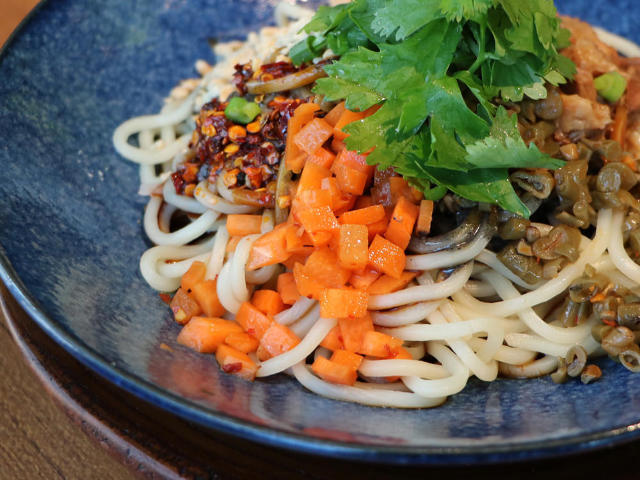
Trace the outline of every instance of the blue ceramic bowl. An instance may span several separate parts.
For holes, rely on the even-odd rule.
[[[414,411],[373,408],[318,398],[284,375],[251,384],[219,372],[212,356],[200,356],[175,344],[179,327],[172,322],[167,307],[138,274],[138,257],[149,246],[140,227],[145,200],[137,195],[138,169],[114,153],[110,135],[118,124],[132,116],[157,112],[167,91],[180,79],[192,76],[194,59],[211,59],[208,38],[242,38],[247,32],[271,21],[272,1],[256,0],[128,1],[70,0],[45,3],[5,48],[0,59],[0,266],[0,277],[41,327],[79,360],[114,383],[152,403],[202,425],[269,444],[320,454],[398,463],[444,463],[504,461],[567,453],[634,438],[640,417],[640,378],[605,360],[603,380],[586,387],[575,382],[555,386],[548,377],[527,381],[473,382],[439,409]],[[640,24],[633,0],[600,2],[557,0],[560,9],[640,42]],[[173,347],[173,353],[159,347],[163,343]]]

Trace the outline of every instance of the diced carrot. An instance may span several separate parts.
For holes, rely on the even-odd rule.
[[[333,131],[334,137],[338,139],[343,140],[349,135],[343,131],[343,127],[351,123],[365,118],[365,112],[355,112],[345,109],[334,126]]]
[[[362,343],[359,350],[357,352],[361,354],[384,358],[392,358],[397,356],[402,345],[402,340],[393,337],[383,333],[375,331],[368,331],[364,334]]]
[[[308,275],[323,286],[333,288],[339,288],[345,285],[350,276],[350,271],[340,266],[336,254],[326,247],[322,247],[312,253],[305,264],[305,270]]]
[[[259,290],[256,290],[252,296],[251,303],[263,313],[273,316],[285,309],[284,304],[278,292],[267,289],[263,289]]]
[[[380,220],[374,223],[367,225],[368,229],[368,239],[370,243],[374,239],[376,235],[380,235],[385,233],[388,226],[389,220],[385,213],[385,216]]]
[[[333,132],[333,127],[322,118],[314,118],[302,128],[299,132],[295,134],[293,140],[297,147],[311,155],[327,141],[331,136]]]
[[[342,339],[341,331],[339,325],[332,328],[319,345],[323,347],[332,350],[339,350],[344,349],[344,345]]]
[[[183,327],[177,338],[178,343],[201,353],[213,353],[224,341],[228,334],[242,332],[242,328],[235,322],[219,318],[195,317],[191,319],[188,324]]]
[[[305,163],[306,156],[302,150],[295,144],[294,139],[296,135],[302,128],[306,124],[313,120],[315,112],[320,109],[319,105],[312,103],[304,103],[297,107],[288,123],[287,130],[287,137],[285,151],[285,156],[287,168],[298,174],[302,169]]]
[[[337,363],[327,359],[325,357],[319,356],[315,360],[311,367],[314,373],[325,381],[336,384],[349,385],[355,384],[357,377],[357,373],[349,366]]]
[[[358,198],[355,204],[355,209],[362,209],[374,205],[372,197],[369,195],[365,195],[358,197]]]
[[[338,257],[339,262],[342,267],[354,270],[364,268],[368,262],[368,228],[364,225],[344,224],[340,226],[339,234]]]
[[[324,207],[307,208],[298,212],[299,219],[305,230],[310,234],[321,231],[327,232],[331,232],[339,229],[339,224],[333,212],[329,206],[322,206]]]
[[[345,212],[340,217],[340,223],[345,224],[350,224],[371,225],[382,220],[386,220],[386,214],[383,205],[372,205],[370,206]]]
[[[395,278],[388,275],[383,275],[371,284],[368,290],[370,295],[376,295],[390,293],[401,289],[408,285],[411,280],[417,276],[417,272],[404,271],[400,278]]]
[[[358,318],[367,314],[368,297],[368,293],[363,290],[344,288],[328,288],[323,291],[320,301],[320,316],[326,318],[347,318],[345,317]]]
[[[295,303],[299,299],[300,295],[296,287],[294,276],[292,272],[287,272],[279,275],[277,281],[277,289],[279,293],[284,304],[291,305]]]
[[[344,192],[340,192],[340,196],[335,199],[333,204],[334,214],[338,216],[352,209],[354,205],[357,198],[357,195],[352,194]]]
[[[199,261],[194,261],[189,268],[183,275],[181,279],[181,288],[188,292],[192,290],[194,285],[195,285],[205,279],[204,278],[206,273],[206,266],[203,262]]]
[[[331,197],[331,206],[336,216],[351,209],[355,203],[357,196],[343,192],[340,189],[336,178],[330,177],[322,180],[322,189],[328,191]]]
[[[286,242],[287,224],[279,224],[271,231],[264,234],[255,241],[251,248],[249,258],[246,267],[249,270],[255,270],[262,267],[279,263],[285,261],[290,255],[286,248]]]
[[[179,288],[174,295],[171,301],[170,306],[174,316],[175,321],[180,324],[184,324],[190,321],[192,317],[202,314],[202,309],[196,300],[182,288]]]
[[[335,350],[331,356],[330,360],[337,363],[348,366],[356,370],[359,368],[362,362],[363,358],[362,356],[347,350],[342,349],[338,350]]]
[[[241,236],[232,236],[227,243],[227,244],[225,248],[225,253],[228,254],[234,252],[238,244],[242,238]]]
[[[304,250],[305,245],[303,241],[303,229],[292,224],[287,225],[285,235],[285,247],[288,253],[296,253]]]
[[[375,170],[374,166],[368,164],[366,159],[367,155],[363,154],[360,154],[355,151],[347,150],[343,150],[337,155],[336,160],[350,168],[354,169],[367,175],[368,178],[372,178]]]
[[[308,232],[309,237],[310,237],[312,242],[315,247],[322,247],[328,245],[334,237],[335,231],[318,231],[314,232]]]
[[[626,105],[621,101],[616,108],[614,119],[612,126],[611,138],[619,143],[623,149],[625,140],[628,121],[628,114]]]
[[[335,154],[334,154],[325,148],[321,147],[308,156],[307,161],[310,162],[315,163],[325,168],[329,169],[331,166],[335,158]]]
[[[433,213],[434,206],[434,202],[431,200],[422,200],[420,203],[418,219],[416,225],[416,233],[427,234],[430,232]]]
[[[230,373],[250,381],[254,381],[258,367],[256,363],[251,360],[248,355],[230,346],[222,344],[218,349],[216,353],[216,359],[221,369],[226,373]]]
[[[404,251],[409,244],[415,223],[419,212],[419,208],[404,197],[400,198],[395,206],[386,231],[384,235],[386,239],[396,244]]]
[[[305,163],[305,165],[299,180],[296,196],[299,196],[301,192],[309,190],[317,190],[321,189],[322,179],[332,176],[330,170],[312,162]]]
[[[400,247],[378,235],[377,234],[369,248],[369,265],[394,278],[401,278],[406,262],[406,257],[404,252]]]
[[[200,306],[205,316],[210,317],[219,317],[225,314],[225,309],[220,302],[217,293],[217,279],[205,280],[195,285],[192,292],[193,296]]]
[[[330,111],[327,114],[323,119],[332,126],[335,126],[338,121],[342,115],[346,108],[345,103],[344,101],[338,104]]]
[[[358,289],[362,289],[366,290],[380,277],[381,273],[375,269],[369,267],[365,267],[365,268],[358,270],[353,271],[351,276],[349,279],[349,284]]]
[[[404,178],[396,176],[392,176],[388,178],[392,205],[396,205],[400,197],[405,197],[413,203],[419,203],[422,198],[422,193],[416,189],[412,188]]]
[[[262,225],[262,215],[234,214],[227,214],[226,227],[230,236],[243,236],[260,233]]]
[[[290,350],[298,344],[300,340],[292,330],[288,327],[274,322],[264,334],[260,340],[260,347],[268,354],[268,358],[276,356]],[[264,360],[265,358],[260,359]]]
[[[239,310],[236,315],[235,320],[242,328],[246,332],[250,335],[258,339],[260,339],[271,325],[272,324],[272,320],[256,308],[255,306],[248,302],[243,302]]]
[[[322,293],[324,286],[314,278],[306,272],[305,266],[299,263],[296,263],[293,268],[293,273],[296,288],[300,295],[316,299],[319,299]]]
[[[224,343],[244,353],[254,352],[258,348],[259,342],[256,338],[244,332],[235,332],[230,334],[225,338]]]
[[[367,175],[361,172],[336,161],[335,160],[331,168],[337,180],[340,189],[344,192],[356,195],[362,195],[367,183]]]
[[[361,348],[364,337],[366,333],[374,330],[373,322],[370,315],[368,313],[361,318],[342,318],[338,319],[338,326],[339,326],[343,344],[345,349],[352,352],[358,352]]]

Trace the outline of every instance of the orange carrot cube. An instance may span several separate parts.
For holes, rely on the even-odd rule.
[[[193,317],[188,324],[183,327],[177,338],[178,343],[201,353],[213,353],[224,341],[229,334],[242,332],[242,328],[235,322],[219,318]]]
[[[279,293],[273,290],[265,289],[256,290],[252,296],[251,303],[263,313],[273,316],[285,309],[284,304]]]
[[[355,384],[357,377],[357,373],[351,367],[334,362],[325,358],[326,357],[318,356],[312,365],[312,371],[325,381],[336,384],[351,385]]]
[[[401,340],[380,332],[374,331],[368,331],[364,334],[361,346],[357,352],[361,354],[366,355],[384,358],[395,358],[399,353],[403,342]]]
[[[361,348],[366,333],[374,330],[374,326],[371,317],[368,313],[360,318],[342,318],[338,319],[338,325],[340,329],[340,333],[344,347],[344,349],[353,352],[359,352]]]
[[[254,380],[257,372],[258,366],[246,354],[230,346],[221,344],[216,353],[216,359],[221,369],[226,373],[230,373],[250,381]]]
[[[224,343],[244,353],[254,352],[258,348],[259,342],[257,339],[247,333],[243,332],[235,332],[230,334],[225,338]]]
[[[320,313],[322,317],[327,318],[347,318],[345,317],[358,318],[367,314],[368,297],[368,293],[362,290],[343,288],[328,288],[324,290],[320,299]]]
[[[340,350],[344,348],[341,332],[339,325],[337,325],[331,329],[320,344],[323,347],[332,350]]]
[[[308,123],[295,135],[293,140],[297,147],[311,155],[323,145],[332,135],[333,131],[333,127],[322,118],[315,118]]]
[[[382,205],[373,205],[343,213],[340,217],[340,223],[345,224],[352,224],[369,225],[374,224],[384,219],[386,220],[386,213]]]
[[[182,288],[179,288],[174,295],[170,303],[170,307],[173,313],[175,321],[180,324],[186,324],[192,317],[202,314],[202,309],[198,303],[187,291]]]
[[[266,331],[260,340],[260,346],[263,351],[267,353],[269,358],[279,355],[290,350],[298,344],[300,340],[292,330],[288,327],[274,322]]]
[[[388,240],[378,235],[377,234],[369,248],[369,265],[394,278],[400,278],[404,270],[406,260],[404,250]]]
[[[368,262],[368,228],[364,225],[342,224],[339,233],[338,258],[339,262],[342,267],[354,270],[364,268]]]
[[[402,289],[410,283],[412,279],[416,277],[417,272],[404,271],[400,277],[401,278],[395,278],[388,275],[382,275],[371,284],[368,290],[370,295],[387,294]]]
[[[398,201],[394,208],[393,212],[386,231],[384,235],[386,239],[398,245],[402,250],[406,249],[410,241],[414,226],[419,212],[419,208],[408,200],[403,196]]]
[[[362,356],[347,350],[342,349],[338,350],[334,350],[330,360],[337,363],[348,366],[356,370],[359,368],[362,362],[363,358]]]
[[[206,273],[206,266],[203,262],[199,261],[194,261],[189,268],[183,275],[181,279],[181,288],[189,293],[192,290],[193,286],[202,281],[203,281]]]
[[[205,280],[195,285],[192,290],[192,295],[198,303],[206,317],[221,317],[226,311],[220,302],[217,292],[217,279],[212,280]]]
[[[250,335],[258,339],[262,337],[266,331],[272,324],[272,320],[254,306],[249,302],[243,302],[239,310],[236,315],[235,320],[242,328],[246,332]]]
[[[277,289],[279,293],[284,304],[288,305],[292,305],[297,301],[300,296],[300,294],[297,289],[293,273],[291,272],[287,272],[279,275],[277,281]]]

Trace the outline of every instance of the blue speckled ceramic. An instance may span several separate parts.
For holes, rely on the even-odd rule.
[[[137,196],[137,168],[116,155],[110,141],[114,127],[129,117],[158,111],[167,92],[179,80],[193,75],[192,64],[197,57],[212,60],[207,38],[235,38],[271,20],[272,1],[227,0],[209,1],[200,0],[126,1],[71,0],[45,3],[5,50],[0,61],[0,205],[0,277],[39,324],[78,359],[113,382],[143,398],[200,424],[271,444],[321,454],[402,463],[445,463],[502,461],[562,454],[635,437],[640,415],[640,377],[604,361],[604,379],[586,387],[575,382],[559,386],[544,378],[528,381],[471,382],[465,390],[438,409],[413,411],[372,408],[324,399],[311,394],[284,375],[250,384],[219,372],[212,356],[199,356],[175,344],[179,327],[172,322],[167,307],[138,274],[138,259],[148,245],[140,226],[145,199]],[[558,0],[559,9],[640,41],[640,18],[635,0],[596,2]],[[171,346],[174,353],[159,348],[161,342]]]

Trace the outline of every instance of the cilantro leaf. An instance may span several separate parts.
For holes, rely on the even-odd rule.
[[[401,40],[406,38],[428,23],[442,15],[439,6],[439,0],[397,0],[386,4],[386,5],[375,12],[375,17],[371,24],[374,31],[385,38],[392,37],[395,32],[395,40]]]
[[[482,18],[493,5],[493,0],[440,0],[439,7],[441,11],[449,21],[459,22],[463,20],[481,21]]]
[[[521,168],[559,168],[563,166],[564,162],[544,154],[532,143],[527,147],[518,130],[516,115],[510,116],[503,106],[498,108],[489,136],[466,147],[467,153],[466,160],[476,168],[505,168],[517,166]]]
[[[373,90],[360,84],[347,80],[339,78],[332,79],[330,78],[317,79],[317,91],[322,92],[326,100],[333,101],[344,99],[346,100],[346,106],[349,110],[356,111],[363,111],[379,103],[385,98]]]

